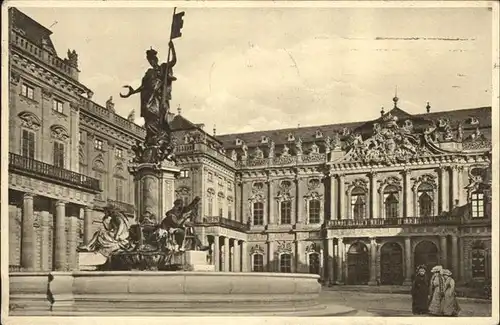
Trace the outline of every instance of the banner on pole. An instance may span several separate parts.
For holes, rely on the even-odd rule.
[[[173,15],[172,25],[171,30],[171,39],[173,39],[178,38],[182,36],[182,32],[181,31],[184,23],[183,19],[185,12],[180,12]]]

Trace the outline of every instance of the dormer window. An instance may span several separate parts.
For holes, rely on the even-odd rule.
[[[467,119],[467,123],[470,125],[478,125],[479,123],[478,119],[475,117],[471,117]]]
[[[244,143],[243,142],[241,139],[237,138],[235,142],[236,144],[236,145],[240,146]]]
[[[291,142],[295,141],[295,136],[291,133],[289,133],[288,136],[287,140],[290,142]]]
[[[315,135],[316,139],[322,138],[323,137],[323,133],[319,130],[316,130],[316,131]]]
[[[263,144],[267,144],[269,142],[269,138],[266,136],[262,136],[261,139],[261,143]]]

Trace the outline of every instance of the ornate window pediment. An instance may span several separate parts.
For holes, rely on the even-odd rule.
[[[69,135],[67,131],[63,126],[59,125],[52,125],[50,129],[51,133],[51,137],[58,140],[63,141],[65,141],[69,139]]]
[[[321,181],[317,178],[312,178],[308,180],[308,190],[311,191],[316,189],[321,185]]]
[[[323,132],[322,134],[321,130],[316,130],[315,137],[317,139],[323,138]]]
[[[233,196],[229,195],[226,197],[229,202],[233,202],[234,200]]]
[[[385,179],[381,181],[381,184],[379,188],[379,193],[381,193],[384,188],[388,186],[392,186],[399,191],[401,191],[402,190],[401,181],[400,179],[394,176],[390,176]]]
[[[293,247],[292,242],[286,241],[277,241],[277,247],[276,252],[277,254],[286,253],[291,254],[293,251]]]
[[[264,254],[265,252],[265,250],[261,245],[257,244],[253,246],[252,246],[250,250],[250,253],[253,254]]]
[[[106,171],[104,162],[104,158],[101,153],[100,155],[99,153],[93,161],[92,165],[92,169],[96,171],[104,172]]]
[[[115,165],[114,172],[114,176],[122,178],[126,178],[124,176],[124,168],[122,163],[118,163]]]
[[[359,188],[368,193],[368,181],[364,179],[360,178],[358,178],[354,180],[348,185],[347,190],[348,193],[352,191],[355,188]]]
[[[208,188],[207,191],[207,195],[210,197],[215,195],[215,190],[212,188]]]
[[[287,136],[287,141],[290,142],[296,141],[295,140],[295,136],[291,133],[290,132]]]
[[[425,183],[430,185],[433,189],[437,189],[436,178],[434,175],[430,174],[424,174],[417,178],[414,178],[414,184],[412,188],[414,192],[421,184]]]
[[[190,195],[191,191],[189,187],[183,186],[181,187],[180,187],[175,191],[176,195],[177,198],[181,198]]]
[[[221,199],[225,198],[225,194],[223,192],[219,191],[218,194],[217,194],[220,199]]]
[[[21,120],[21,126],[24,127],[37,131],[39,129],[40,129],[42,123],[41,122],[39,118],[33,113],[26,111],[19,113],[18,116]]]
[[[314,242],[311,242],[310,244],[306,246],[306,254],[315,253],[320,253],[321,248],[320,247],[319,245]]]
[[[252,186],[252,192],[255,193],[262,193],[264,190],[264,183],[259,181],[255,182],[254,182]]]

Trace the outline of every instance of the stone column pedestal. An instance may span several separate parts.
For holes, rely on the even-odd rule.
[[[157,222],[161,222],[166,212],[173,207],[175,196],[174,180],[176,176],[180,172],[180,168],[176,167],[174,162],[164,161],[158,164],[146,163],[129,165],[129,172],[134,176],[135,190],[135,205],[137,209],[138,218],[148,210],[157,217]]]

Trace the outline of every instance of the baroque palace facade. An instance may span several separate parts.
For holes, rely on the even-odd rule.
[[[176,140],[177,165],[182,169],[176,181],[176,196],[188,202],[198,195],[203,199],[198,212],[197,231],[204,242],[212,246],[211,261],[218,271],[318,273],[326,284],[408,284],[417,264],[442,265],[451,269],[460,284],[483,283],[491,278],[491,107],[486,107],[433,113],[428,103],[422,114],[410,115],[398,106],[398,98],[394,98],[394,108],[372,121],[226,135],[209,134],[201,124],[193,124],[179,113],[172,118],[171,126]],[[66,59],[59,58],[50,39],[50,31],[16,9],[12,9],[10,32],[9,218],[10,270],[30,271],[69,270],[78,268],[76,246],[88,241],[99,226],[103,207],[111,203],[120,206],[136,219],[134,183],[126,167],[132,156],[131,146],[145,135],[144,129],[116,114],[111,97],[104,107],[92,101],[92,91],[78,81],[78,58],[76,52],[69,50]]]

